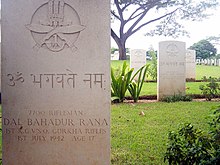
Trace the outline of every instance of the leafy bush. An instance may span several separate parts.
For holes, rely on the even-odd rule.
[[[169,140],[164,158],[164,162],[169,161],[167,162],[171,165],[191,165],[198,164],[209,165],[220,164],[220,108],[218,108],[214,113],[214,119],[209,123],[210,127],[210,131],[209,134],[207,134],[195,128],[190,124],[186,124],[176,132],[173,131],[169,132],[168,139]]]
[[[129,69],[127,64],[126,61],[123,64],[122,69],[120,70],[118,74],[115,74],[114,70],[115,69],[111,68],[111,91],[112,101],[119,102],[123,102],[123,101],[125,98],[125,94],[128,88],[131,81],[132,81],[131,76],[132,78],[132,73],[134,69]]]
[[[179,94],[175,94],[171,96],[167,96],[161,99],[161,101],[170,103],[172,102],[185,101],[183,102],[192,101],[192,97],[190,96]]]
[[[146,65],[142,67],[132,76],[133,70],[135,69],[129,69],[128,65],[127,64],[125,60],[121,69],[116,69],[115,71],[112,67],[111,70],[111,96],[112,96],[111,98],[113,102],[124,102],[126,92],[128,89],[135,103],[136,102],[137,102],[139,98],[140,93],[144,82],[147,70],[149,65]],[[138,80],[137,82],[133,79],[137,76],[138,76]]]
[[[211,99],[216,97],[220,91],[220,86],[218,82],[218,79],[216,78],[209,77],[211,78],[207,79],[207,80],[209,83],[205,85],[200,85],[199,89],[201,90],[203,95],[205,96],[206,100],[211,101]]]
[[[133,78],[132,76],[132,81],[129,85],[128,89],[135,103],[136,102],[137,102],[139,98],[140,93],[144,82],[147,70],[149,66],[150,65],[146,65],[142,67],[134,74]],[[137,82],[134,80],[134,76],[135,77],[138,76],[138,80]]]
[[[153,80],[157,80],[157,61],[156,52],[154,50],[150,50],[152,51],[149,51],[149,54],[151,58],[151,62],[152,62],[148,70],[148,74],[152,77]]]

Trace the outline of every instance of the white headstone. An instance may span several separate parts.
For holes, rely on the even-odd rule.
[[[135,71],[138,71],[142,66],[146,65],[146,51],[142,49],[133,49],[131,50],[130,61],[130,68],[134,68],[133,74],[137,72]]]
[[[214,66],[217,66],[217,59],[214,59]]]
[[[3,118],[2,122],[3,126],[3,165],[9,165],[106,165],[110,164],[110,57],[110,0],[2,0],[2,35],[2,86]]]
[[[194,50],[188,50],[190,49],[186,50],[186,79],[191,79],[195,80],[196,76],[196,51]]]
[[[119,60],[119,52],[117,51],[115,51],[114,54],[111,55],[111,60]]]
[[[220,66],[220,59],[218,59],[217,62],[217,66]]]
[[[170,96],[176,94],[180,94],[178,93],[184,94],[185,92],[185,65],[186,47],[184,42],[176,41],[164,41],[159,43],[159,49],[158,64],[157,89],[157,99],[159,100],[166,96]]]
[[[208,66],[209,65],[211,65],[211,60],[209,58],[207,61]]]

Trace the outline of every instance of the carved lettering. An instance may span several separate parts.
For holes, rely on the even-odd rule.
[[[106,120],[107,119],[102,119],[98,118],[100,119],[81,119],[79,120],[80,124],[80,126],[108,126],[108,124]]]
[[[43,118],[39,119],[34,119],[28,118],[27,121],[28,126],[73,126],[75,125],[73,119],[46,119],[48,118],[41,119]]]
[[[9,77],[9,81],[8,85],[13,87],[14,86],[16,85],[16,82],[24,83],[24,81],[25,81],[21,72],[16,72],[18,73],[7,74],[8,79]]]
[[[84,82],[89,84],[89,88],[93,88],[93,83],[95,85],[100,84],[100,88],[104,87],[103,86],[103,82],[104,84],[103,77],[105,75],[100,73],[96,74],[95,74],[88,73],[84,75],[87,76],[87,79],[82,80],[84,81]]]
[[[3,118],[3,125],[17,126],[21,126],[22,124],[20,120],[21,119],[13,119]]]

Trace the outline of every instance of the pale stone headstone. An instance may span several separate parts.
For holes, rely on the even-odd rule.
[[[146,65],[146,51],[142,49],[131,49],[130,62],[130,68],[134,68],[133,74],[137,72],[136,71],[140,70],[139,69],[145,65]],[[135,79],[139,78],[136,75]]]
[[[3,165],[9,165],[105,165],[110,164],[110,54],[110,0],[105,0],[2,0],[2,44],[2,75],[3,115]]]
[[[196,76],[196,52],[197,51],[193,50],[188,49],[187,51],[186,49],[186,79],[195,80]]]
[[[217,62],[217,66],[220,66],[220,59],[218,59]]]
[[[214,59],[214,66],[217,66],[217,59]]]
[[[211,65],[216,65],[213,63],[215,63],[214,59],[211,59]]]
[[[119,60],[119,52],[117,51],[115,51],[114,54],[111,55],[111,60]]]
[[[207,61],[208,66],[209,65],[211,65],[211,60],[209,58]]]
[[[158,65],[157,86],[157,99],[160,100],[164,97],[166,96],[170,96],[176,94],[180,94],[178,93],[184,94],[185,92],[185,63],[186,49],[185,42],[175,41],[164,41],[159,43],[159,48]]]
[[[1,42],[0,44],[0,69],[1,67]],[[1,92],[1,76],[0,78],[0,94]],[[0,70],[0,76],[1,74],[1,68]],[[0,101],[1,101],[1,100],[0,99]]]

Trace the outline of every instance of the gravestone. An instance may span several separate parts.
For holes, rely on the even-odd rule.
[[[163,41],[159,43],[159,52],[158,61],[157,88],[157,97],[158,101],[167,96],[171,96],[175,94],[180,94],[178,93],[184,94],[185,92],[185,65],[186,47],[184,42],[176,41]]]
[[[1,76],[0,78],[0,95],[1,93]],[[0,44],[0,58],[1,56],[1,42]],[[0,69],[1,67],[1,57],[0,59]],[[1,74],[1,68],[0,70],[0,76]],[[1,96],[0,98],[0,104],[1,102]]]
[[[215,63],[214,59],[211,59],[211,65],[214,66],[215,64]]]
[[[111,54],[111,60],[119,60],[119,52],[117,51],[115,51],[114,54]]]
[[[134,68],[133,74],[137,73],[135,72],[137,71],[142,67],[145,65],[146,65],[146,51],[142,49],[131,49],[130,60],[130,68]],[[138,76],[136,76],[135,78],[137,81],[138,77]]]
[[[220,66],[220,59],[217,59],[217,66]]]
[[[195,80],[196,76],[196,52],[197,51],[188,49],[187,51],[186,49],[186,79],[191,80]]]
[[[214,66],[217,66],[217,59],[214,59]]]
[[[212,62],[211,59],[208,59],[208,65],[210,66]]]
[[[99,165],[110,164],[110,50],[110,0],[103,0],[15,0],[2,0],[2,35],[2,75],[3,115],[3,165]]]

